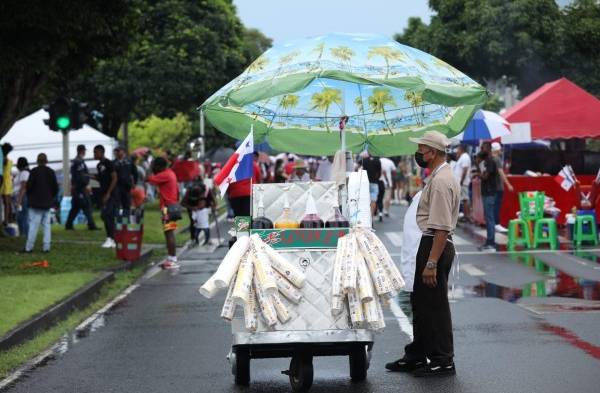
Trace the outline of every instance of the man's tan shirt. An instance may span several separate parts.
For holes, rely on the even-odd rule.
[[[426,235],[433,235],[435,230],[441,230],[448,231],[450,235],[454,232],[458,219],[460,200],[460,187],[452,172],[451,168],[448,164],[444,164],[431,174],[429,178],[425,179],[426,184],[423,190],[416,214],[417,223],[421,231]]]

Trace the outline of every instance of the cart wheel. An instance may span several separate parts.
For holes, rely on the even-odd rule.
[[[291,387],[294,392],[305,392],[309,390],[312,385],[314,373],[313,370],[312,356],[308,355],[299,356],[297,355],[292,357],[290,365],[289,376]]]
[[[351,381],[356,382],[364,381],[367,376],[367,371],[369,367],[369,355],[367,351],[367,347],[364,345],[360,345],[353,347],[349,356],[350,373]]]
[[[234,354],[232,365],[233,373],[234,371],[235,384],[245,386],[249,385],[250,379],[250,359],[249,354],[246,350],[235,349]]]

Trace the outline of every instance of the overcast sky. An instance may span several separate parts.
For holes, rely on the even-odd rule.
[[[258,28],[278,44],[290,39],[312,36],[333,32],[372,33],[382,34],[391,37],[394,33],[402,32],[410,16],[418,16],[428,22],[431,12],[427,5],[427,0],[304,0],[300,1],[286,0],[233,0],[240,16],[245,26]]]

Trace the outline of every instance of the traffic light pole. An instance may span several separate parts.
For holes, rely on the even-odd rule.
[[[62,142],[63,152],[62,156],[63,172],[63,196],[71,196],[70,177],[70,171],[69,148],[69,132],[67,131],[62,133]]]

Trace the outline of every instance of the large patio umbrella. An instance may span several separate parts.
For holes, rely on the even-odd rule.
[[[382,36],[358,34],[330,34],[322,36],[297,40],[273,47],[261,55],[240,75],[210,97],[201,107],[208,121],[219,130],[237,139],[245,138],[253,124],[255,142],[266,140],[275,150],[314,155],[331,155],[340,148],[340,120],[346,117],[344,132],[347,149],[357,153],[367,147],[373,155],[388,156],[412,153],[416,147],[407,139],[432,129],[439,130],[451,137],[461,132],[476,110],[486,101],[486,92],[484,88],[462,73],[441,60],[421,51],[398,43]]]

